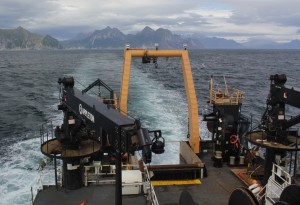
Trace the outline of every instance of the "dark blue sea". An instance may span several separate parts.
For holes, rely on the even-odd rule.
[[[64,50],[60,51],[0,51],[0,174],[0,204],[30,204],[31,197],[30,188],[36,189],[38,175],[37,168],[40,160],[45,158],[40,152],[39,129],[41,124],[51,119],[54,125],[59,125],[62,121],[62,115],[57,109],[59,90],[57,81],[59,77],[75,76],[75,87],[83,88],[99,78],[105,82],[119,94],[123,60],[123,51],[78,50]],[[265,107],[265,103],[269,89],[269,75],[286,73],[288,80],[286,84],[296,87],[300,87],[300,50],[191,50],[189,53],[199,107],[199,114],[205,113],[210,108],[207,104],[209,93],[209,78],[213,75],[217,86],[224,87],[224,75],[228,87],[238,88],[246,92],[242,110],[245,115],[252,116],[253,121],[259,121]],[[161,129],[165,138],[170,143],[166,145],[166,155],[161,157],[154,156],[153,163],[175,163],[178,156],[178,148],[173,144],[187,137],[187,106],[180,60],[175,58],[159,58],[157,68],[152,64],[141,64],[141,59],[134,59],[132,65],[128,109],[131,116],[141,119],[143,125],[151,130]],[[200,122],[201,137],[205,138],[208,134],[204,123]]]

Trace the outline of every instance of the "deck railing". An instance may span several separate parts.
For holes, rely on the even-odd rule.
[[[84,167],[85,170],[84,175],[84,182],[85,186],[88,186],[88,184],[114,184],[115,182],[114,175],[115,177],[115,169],[116,169],[115,165],[101,165],[100,163],[94,162],[93,165],[85,166]],[[150,175],[146,165],[143,163],[142,170],[141,170],[144,177],[144,178],[143,182],[138,182],[127,184],[122,184],[122,186],[133,186],[131,185],[143,187],[144,192],[147,196],[147,200],[149,200],[150,201],[152,205],[159,205],[158,200],[153,187],[150,180]],[[135,170],[140,169],[140,165],[126,164],[122,165],[123,170]],[[111,176],[112,177],[107,177],[107,176]]]
[[[54,134],[54,128],[51,120],[46,122],[42,124],[41,124],[39,132],[40,132],[40,143],[42,144],[54,138],[55,137]]]
[[[147,198],[150,202],[151,200],[152,205],[159,205],[159,204],[156,194],[154,190],[154,188],[150,180],[150,175],[146,165],[143,163],[144,170],[145,174],[145,181],[146,183],[145,184],[149,186],[145,187],[144,185],[144,190],[148,192],[148,198]]]
[[[241,104],[244,97],[244,92],[238,89],[230,88],[224,89],[210,89],[210,104],[232,105],[236,105]]]
[[[116,171],[116,166],[107,164],[108,165],[100,165],[102,164],[95,161],[94,164],[86,166],[84,166],[84,185],[87,186],[90,184],[114,184],[115,182],[114,175],[115,177]],[[131,165],[125,164],[121,166],[123,170],[138,169],[138,165]],[[111,178],[108,177],[113,177]]]
[[[270,177],[266,186],[266,196],[265,194],[266,200],[266,204],[273,204],[279,199],[282,192],[284,188],[291,184],[291,177],[289,173],[283,170],[283,168],[275,164],[273,164],[272,173]]]

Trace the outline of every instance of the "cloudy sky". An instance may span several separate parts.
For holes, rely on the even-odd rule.
[[[195,33],[207,36],[221,37],[242,42],[252,39],[268,39],[280,42],[289,41],[295,39],[300,39],[300,0],[213,0],[209,1],[199,0],[90,0],[0,0],[0,28],[14,28],[21,26],[31,31],[48,34],[60,39],[64,39],[72,37],[78,33],[92,31],[96,29],[102,29],[107,26],[119,28],[125,34],[138,32],[146,26],[156,29],[160,27],[168,29],[179,34],[191,34]]]

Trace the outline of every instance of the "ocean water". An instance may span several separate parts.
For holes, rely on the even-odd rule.
[[[118,93],[122,74],[123,51],[75,50],[73,51],[0,51],[0,58],[0,154],[0,204],[30,204],[31,197],[30,190],[32,186],[34,191],[37,187],[38,175],[37,168],[41,159],[46,159],[40,152],[39,131],[40,125],[48,120],[52,120],[54,125],[60,125],[63,115],[57,110],[58,98],[58,77],[75,76],[75,87],[82,88],[100,78]],[[189,53],[199,107],[200,118],[210,108],[207,104],[209,80],[211,75],[213,75],[217,86],[223,87],[225,75],[228,87],[234,87],[245,91],[245,98],[243,108],[243,113],[252,117],[253,121],[259,121],[264,108],[269,88],[269,75],[285,73],[289,79],[286,84],[296,87],[300,87],[300,50],[191,50]],[[142,65],[140,59],[134,59],[132,65],[128,109],[131,116],[141,119],[143,126],[150,130],[161,129],[167,142],[164,156],[153,156],[153,163],[176,163],[178,155],[178,141],[186,138],[188,117],[186,99],[180,59],[172,58],[159,58],[157,68],[152,64]],[[205,128],[205,124],[200,121],[200,133],[202,139],[209,134]],[[296,112],[294,108],[287,108],[290,113]],[[53,172],[50,168],[47,172]]]

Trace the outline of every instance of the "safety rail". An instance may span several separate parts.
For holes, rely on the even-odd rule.
[[[273,204],[279,199],[282,192],[284,188],[291,184],[291,177],[289,173],[285,171],[284,170],[283,168],[275,164],[273,164],[272,173],[270,177],[266,186],[266,192],[265,196],[266,200],[266,204]]]
[[[143,161],[143,165],[145,173],[145,181],[148,186],[149,187],[145,187],[144,185],[144,191],[147,191],[148,195],[148,198],[146,198],[152,202],[152,205],[159,205],[159,203],[153,186],[150,179],[150,175],[147,167],[144,163]]]
[[[275,203],[280,197],[280,195],[283,190],[283,189],[279,184],[272,180],[271,180],[266,187],[266,191],[267,190],[265,195],[266,199],[267,200],[272,201],[270,202]]]
[[[55,138],[54,133],[54,129],[52,121],[48,121],[46,122],[42,124],[41,124],[40,128],[39,132],[40,130],[40,143],[42,144],[54,138]]]
[[[31,199],[32,205],[34,204],[34,201],[38,193],[38,192],[42,191],[45,187],[54,186],[55,186],[54,176],[53,178],[54,173],[49,172],[51,170],[49,170],[44,167],[43,168],[39,167],[37,174],[37,182],[36,186],[32,187],[31,188],[30,193],[31,191]],[[62,187],[62,166],[57,166],[57,186]],[[46,169],[48,172],[46,173],[45,174]],[[51,171],[53,171],[52,169]]]
[[[226,88],[224,89],[210,89],[210,104],[219,104],[224,105],[228,104],[229,105],[236,105],[241,104],[244,97],[244,92],[238,89],[230,88]]]
[[[58,158],[62,158],[62,156],[66,157],[70,155],[74,152],[73,147],[74,149],[74,145],[66,145],[64,144],[62,145],[55,135],[58,133],[63,135],[63,131],[58,131],[60,132],[55,133],[55,128],[52,123],[52,121],[48,121],[42,124],[41,124],[39,132],[40,132],[40,139],[41,149],[42,153],[50,157],[58,159]],[[99,147],[96,139],[90,138],[82,142],[81,145],[85,145],[90,148],[91,152],[93,153],[99,149]],[[53,146],[54,148],[55,146],[55,152],[51,152],[54,150]]]
[[[102,165],[100,161],[94,161],[92,165],[90,165],[84,166],[84,185],[87,186],[89,185],[87,184],[105,184],[109,183],[114,184],[116,180],[108,178],[110,177],[114,177],[116,173],[116,167],[115,165],[105,164]],[[139,165],[125,164],[122,165],[122,170],[135,170],[139,169]]]
[[[266,190],[265,192],[266,188],[266,186],[265,186],[261,188],[259,192],[255,195],[257,199],[260,203],[262,203],[264,198],[266,194]]]
[[[38,182],[38,186],[39,184],[38,190],[43,190],[43,187],[48,186],[55,185],[55,180],[52,179],[56,179],[52,176],[54,175],[54,171],[53,173],[50,172],[44,173],[43,170],[39,170],[38,175],[39,175]],[[57,175],[57,180],[56,184],[60,187],[62,187],[63,183],[62,170],[62,166],[57,166],[57,171],[56,169]]]
[[[95,161],[94,161],[93,165],[84,166],[84,185],[87,186],[89,185],[87,184],[109,184],[107,183],[114,184],[116,180],[112,179],[106,178],[101,178],[101,176],[109,176],[114,177],[115,175],[116,166],[114,165],[101,165],[101,162]],[[130,166],[128,165],[122,165],[123,168],[127,168]]]
[[[116,169],[115,165],[102,165],[98,161],[94,161],[93,165],[84,166],[84,185],[88,187],[88,184],[94,184],[98,185],[109,184],[114,184],[115,182],[115,169]],[[143,191],[145,192],[143,193],[147,195],[147,200],[151,201],[151,205],[159,205],[157,197],[155,193],[153,185],[151,183],[150,179],[150,175],[146,165],[145,166],[144,161],[141,169],[139,165],[126,164],[122,165],[124,171],[125,170],[134,170],[143,169],[141,170],[144,176],[144,180],[143,182],[139,182],[122,184],[122,186],[143,186]]]

